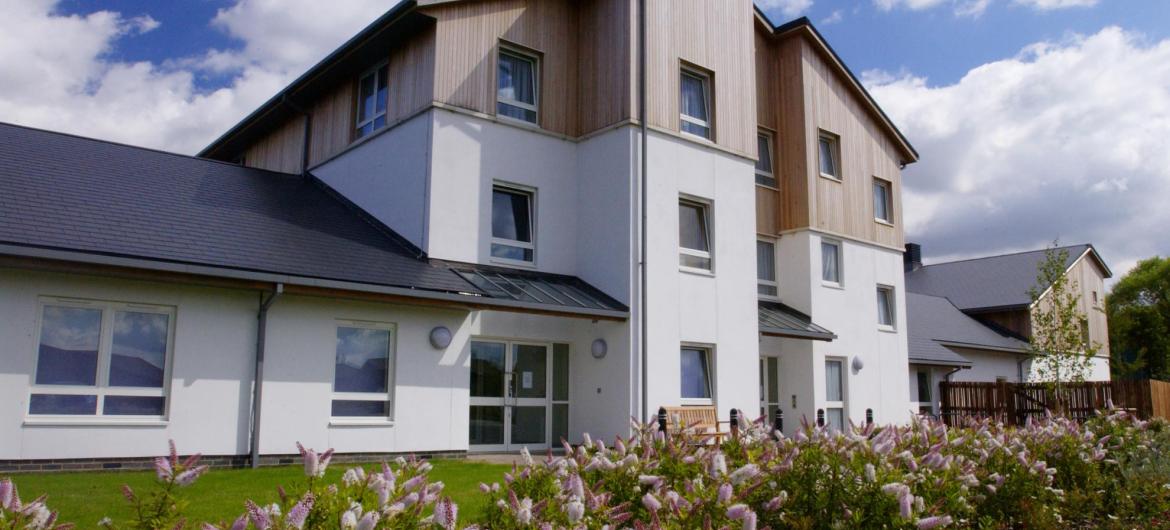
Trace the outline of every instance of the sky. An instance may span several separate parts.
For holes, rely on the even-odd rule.
[[[1093,243],[1118,275],[1143,258],[1170,253],[1170,100],[1170,0],[756,0],[776,24],[807,15],[921,154],[921,161],[904,169],[903,207],[908,240],[921,243],[927,263],[1045,247],[1056,239],[1063,244]],[[200,149],[394,4],[393,0],[217,0],[0,0],[0,120],[190,154]]]

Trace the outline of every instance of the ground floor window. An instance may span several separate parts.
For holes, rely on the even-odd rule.
[[[931,372],[927,369],[919,369],[915,371],[915,391],[912,397],[916,402],[920,414],[933,415],[934,411],[932,395]]]
[[[682,346],[681,351],[680,371],[681,375],[681,399],[696,402],[711,402],[712,393],[710,363],[710,349],[688,346]]]
[[[393,414],[392,390],[393,386],[395,328],[393,324],[347,321],[338,323],[336,330],[335,366],[331,413],[334,418],[391,418]]]
[[[42,300],[39,309],[37,361],[28,410],[30,416],[75,416],[161,418],[166,417],[175,312],[173,307],[56,298]]]
[[[839,359],[830,359],[825,361],[825,375],[826,379],[825,396],[825,422],[830,429],[843,430],[845,426],[845,397],[843,361]]]

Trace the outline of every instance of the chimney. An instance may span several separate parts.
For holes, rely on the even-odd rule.
[[[914,243],[908,243],[905,245],[904,260],[904,272],[911,272],[922,268],[921,245]]]

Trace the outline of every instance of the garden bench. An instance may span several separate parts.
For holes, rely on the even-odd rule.
[[[693,406],[659,407],[660,421],[665,413],[666,425],[666,431],[668,435],[675,435],[687,430],[704,439],[702,443],[707,443],[708,439],[714,441],[716,445],[720,445],[723,438],[733,435],[732,430],[720,431],[720,425],[727,425],[731,428],[732,421],[718,421],[716,407],[712,405],[708,406]]]

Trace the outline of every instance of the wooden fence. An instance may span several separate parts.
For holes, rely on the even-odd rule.
[[[1069,383],[1064,385],[1058,394],[1044,383],[972,382],[940,382],[941,416],[950,425],[961,425],[965,418],[990,418],[1011,425],[1022,425],[1029,417],[1042,418],[1048,410],[1061,411],[1067,416],[1079,420],[1084,420],[1109,406],[1134,412],[1141,418],[1160,417],[1170,419],[1170,383],[1156,380],[1122,380],[1116,381]]]

